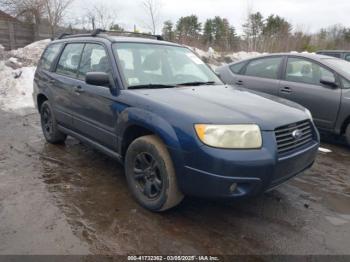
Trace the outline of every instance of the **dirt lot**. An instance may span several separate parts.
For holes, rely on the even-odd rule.
[[[122,167],[112,160],[71,138],[63,146],[53,146],[45,143],[39,127],[39,116],[30,108],[25,116],[0,110],[0,254],[198,254],[350,254],[350,150],[341,144],[325,143],[322,146],[333,151],[330,153],[320,153],[316,163],[310,171],[258,199],[239,201],[211,201],[188,198],[177,208],[162,214],[153,214],[139,207],[133,200],[127,189]]]

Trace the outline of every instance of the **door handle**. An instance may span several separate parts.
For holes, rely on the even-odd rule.
[[[74,92],[79,94],[85,92],[85,90],[81,87],[83,86],[78,85],[80,86],[76,86],[73,88]]]
[[[292,92],[291,88],[287,87],[284,87],[279,90],[282,92],[288,94],[292,93]]]
[[[51,79],[49,80],[48,81],[49,84],[53,84],[57,81],[55,79]]]
[[[238,80],[234,83],[237,85],[243,85],[243,81],[242,80]]]

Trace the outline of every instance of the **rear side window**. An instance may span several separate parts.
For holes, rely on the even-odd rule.
[[[233,73],[238,74],[239,74],[243,67],[245,66],[246,62],[242,62],[240,63],[234,64],[230,66],[230,69]]]
[[[84,49],[82,58],[79,69],[79,73],[78,78],[83,80],[85,77],[86,73],[91,72],[101,72],[110,73],[111,69],[108,57],[106,52],[103,46],[98,44],[86,44]]]
[[[280,66],[282,62],[282,57],[271,57],[267,58],[264,58],[252,60],[247,66],[245,71],[245,75],[272,79],[278,79],[278,74]]]
[[[67,44],[60,58],[56,69],[56,73],[72,77],[76,77],[79,64],[84,44]]]
[[[38,67],[45,70],[50,70],[51,66],[53,62],[57,56],[62,46],[62,44],[53,44],[48,47],[47,48],[42,56],[40,61]]]

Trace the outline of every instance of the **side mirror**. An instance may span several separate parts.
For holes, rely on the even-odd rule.
[[[323,77],[320,79],[320,83],[324,85],[332,87],[332,88],[336,88],[338,86],[334,77]]]
[[[91,85],[100,86],[111,87],[112,85],[111,80],[109,74],[108,74],[104,72],[88,72],[85,77],[85,81],[86,83]]]

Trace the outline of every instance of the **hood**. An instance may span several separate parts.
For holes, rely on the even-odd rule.
[[[138,90],[128,90],[128,92],[134,92],[145,99],[147,109],[163,115],[163,117],[169,119],[175,112],[185,119],[191,118],[192,123],[230,124],[246,124],[251,123],[258,124],[262,130],[268,131],[284,125],[304,120],[309,118],[305,108],[293,102],[277,97],[257,92],[254,92],[244,88],[239,88],[231,86],[220,85],[218,86],[202,86],[173,88]],[[161,108],[154,108],[152,104],[161,106]]]

